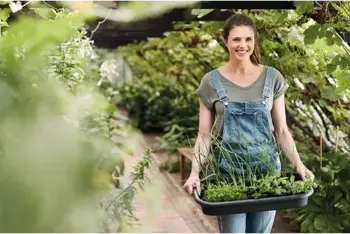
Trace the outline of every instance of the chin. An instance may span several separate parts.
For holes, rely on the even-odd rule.
[[[238,61],[242,61],[242,62],[250,60],[250,55],[247,55],[243,57],[235,55],[234,54],[234,58]]]

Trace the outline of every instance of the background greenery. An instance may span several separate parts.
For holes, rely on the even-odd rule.
[[[2,103],[0,110],[0,178],[1,193],[0,228],[1,232],[119,232],[130,230],[133,219],[131,202],[137,189],[142,188],[145,177],[144,172],[151,164],[150,152],[147,151],[142,159],[134,168],[127,180],[120,180],[124,173],[124,158],[131,155],[134,150],[139,150],[138,143],[141,135],[130,125],[128,120],[117,112],[108,89],[108,82],[103,86],[98,82],[104,74],[93,74],[96,55],[84,27],[86,16],[79,12],[64,8],[56,9],[44,7],[37,3],[21,12],[9,6],[13,1],[0,2],[4,8],[0,9],[0,92]],[[10,16],[15,13],[17,17],[9,21]],[[18,1],[17,8],[24,7]]]
[[[292,131],[302,158],[306,165],[315,173],[318,186],[310,200],[310,204],[304,209],[286,212],[294,220],[300,223],[302,232],[340,232],[349,230],[350,207],[348,186],[350,169],[348,165],[349,155],[349,118],[350,51],[349,46],[340,36],[342,31],[349,30],[350,5],[346,2],[322,2],[319,11],[312,10],[313,2],[296,2],[297,10],[262,10],[240,11],[252,17],[258,26],[263,63],[278,68],[287,80],[290,86],[286,95],[286,107],[288,124]],[[193,145],[197,133],[198,119],[198,99],[195,92],[203,75],[226,61],[227,57],[221,37],[222,22],[199,22],[188,23],[178,22],[175,26],[175,30],[165,34],[163,38],[152,38],[147,41],[118,48],[116,52],[124,57],[133,71],[133,80],[117,87],[118,95],[117,104],[127,109],[136,126],[146,132],[161,131],[160,146],[174,152],[178,146]],[[339,11],[335,16],[330,10],[331,6]],[[199,9],[195,14],[202,14]],[[321,204],[327,204],[327,209]]]
[[[129,120],[115,112],[114,103],[127,110],[133,124],[145,132],[156,131],[163,134],[160,140],[161,147],[173,151],[179,146],[193,144],[197,133],[198,117],[198,99],[195,92],[203,75],[226,61],[227,57],[220,34],[223,22],[212,22],[176,23],[174,31],[166,33],[163,38],[156,38],[137,44],[132,44],[119,48],[116,52],[100,51],[93,48],[84,28],[87,15],[64,9],[40,8],[34,6],[16,13],[16,19],[9,23],[11,12],[9,6],[0,10],[0,94],[2,102],[0,109],[0,184],[4,189],[1,194],[0,230],[4,232],[103,232],[128,230],[132,217],[131,201],[136,190],[142,186],[144,179],[144,171],[151,163],[148,151],[132,173],[130,183],[123,187],[120,178],[124,171],[123,158],[130,155],[140,134],[131,127]],[[297,11],[269,11],[265,10],[243,11],[254,19],[259,28],[261,49],[264,63],[276,67],[288,80],[290,87],[286,95],[288,123],[298,144],[298,148],[305,163],[315,173],[318,186],[305,209],[286,211],[286,215],[300,224],[302,232],[349,232],[350,220],[349,116],[350,49],[340,36],[343,30],[349,31],[350,7],[349,2],[322,2],[318,11],[312,10],[313,3],[307,2],[297,2]],[[154,12],[151,6],[135,4],[135,9],[146,8],[139,16],[133,14],[133,18],[144,17]],[[84,13],[94,4],[90,2],[81,7]],[[174,7],[165,4],[159,12]],[[329,11],[331,6],[339,12],[335,15]],[[0,4],[7,6],[13,1],[2,1]],[[198,17],[210,11],[197,11]]]

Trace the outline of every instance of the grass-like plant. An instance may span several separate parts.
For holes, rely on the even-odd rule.
[[[251,142],[241,134],[240,139],[245,139],[244,143],[236,146],[235,150],[220,137],[212,134],[211,137],[211,143],[209,147],[209,154],[204,162],[198,161],[201,166],[201,170],[199,175],[201,180],[201,196],[205,201],[216,202],[229,201],[247,199],[256,199],[265,197],[289,195],[295,194],[304,193],[310,190],[312,186],[312,181],[307,179],[303,181],[283,164],[284,160],[282,152],[276,143],[259,143]],[[253,149],[260,153],[253,158],[248,149]],[[276,161],[281,163],[281,170],[276,169]],[[202,157],[198,157],[200,161]]]

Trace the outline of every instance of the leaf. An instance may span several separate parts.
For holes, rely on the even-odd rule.
[[[288,16],[288,12],[286,11],[280,11],[282,12],[277,12],[272,16],[273,24],[279,24],[283,23],[283,22]]]
[[[321,30],[321,25],[316,25],[318,24],[314,25],[313,25],[306,29],[304,32],[305,37],[304,38],[304,42],[306,45],[314,43],[317,37]]]
[[[326,39],[326,44],[329,46],[331,46],[336,43],[336,37],[334,33],[330,31],[326,31],[325,35]]]
[[[194,9],[190,12],[194,15],[197,15],[197,18],[201,18],[206,15],[212,12],[213,11],[215,10],[213,9]]]
[[[321,96],[326,99],[334,101],[338,100],[339,96],[337,90],[335,88],[328,86],[326,87],[324,87],[321,91]]]
[[[302,233],[306,233],[310,232],[310,226],[313,225],[311,219],[309,218],[305,219],[301,224],[301,231]]]
[[[12,2],[13,1],[0,1],[0,5],[6,5]]]
[[[335,191],[333,203],[335,203],[340,200],[343,196],[343,194],[339,191]]]
[[[326,173],[330,172],[329,171],[329,168],[327,167],[323,167],[319,168],[322,169],[320,170]]]
[[[295,1],[294,4],[296,7],[296,12],[300,14],[310,13],[313,8],[314,2],[312,1]]]
[[[346,168],[343,168],[345,169],[341,169],[338,173],[338,176],[340,180],[345,181],[350,177],[350,169]]]
[[[8,8],[3,8],[5,9],[0,9],[0,21],[6,21],[10,16],[10,12],[12,11]]]
[[[344,70],[340,72],[340,75],[339,73],[337,77],[338,87],[337,89],[339,92],[343,91],[350,86],[350,72],[345,70]]]
[[[337,69],[338,65],[338,64],[333,62],[328,64],[327,63],[326,69],[327,67],[327,71],[330,75],[332,73]]]
[[[325,216],[321,215],[320,215],[316,217],[314,221],[314,225],[317,230],[319,231],[323,231],[327,229],[328,229],[328,225],[326,225],[327,223],[327,218]]]
[[[44,19],[49,19],[47,18],[54,17],[56,15],[53,9],[49,8],[32,8],[33,11],[38,15]]]
[[[346,69],[348,66],[350,69],[350,59],[348,57],[342,56],[339,63],[340,69]]]
[[[343,1],[333,1],[335,2],[330,1],[331,4],[338,12],[339,13],[344,17],[349,20],[350,20],[350,13],[349,15],[348,11],[350,8],[350,2],[346,1],[342,2]]]
[[[0,21],[0,27],[8,27],[8,23],[3,21]]]

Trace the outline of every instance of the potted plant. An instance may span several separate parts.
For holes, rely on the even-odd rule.
[[[251,161],[249,155],[245,157],[232,157],[233,152],[228,149],[223,143],[217,141],[211,149],[209,156],[205,163],[200,163],[202,169],[200,173],[201,187],[194,190],[194,197],[197,203],[201,205],[204,214],[209,215],[224,215],[228,214],[252,212],[293,208],[298,208],[306,206],[308,198],[313,192],[313,184],[311,180],[307,179],[303,181],[299,175],[286,167],[282,160],[282,171],[276,171],[273,166],[270,159],[270,146],[260,146],[260,164],[258,166]],[[223,161],[232,166],[223,171],[222,166]],[[277,156],[281,159],[281,151],[279,151]]]

